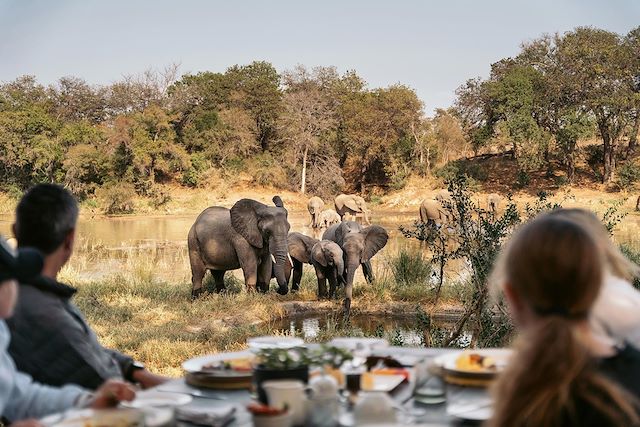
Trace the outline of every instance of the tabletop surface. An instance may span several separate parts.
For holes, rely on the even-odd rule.
[[[467,420],[462,420],[448,416],[446,411],[449,401],[463,402],[472,406],[479,402],[486,402],[489,397],[486,389],[446,385],[446,394],[448,402],[432,405],[427,405],[413,401],[413,391],[416,383],[402,384],[391,394],[392,398],[410,413],[414,413],[415,422],[411,425],[436,426],[464,426],[479,425],[479,423]],[[249,390],[218,390],[195,388],[187,384],[183,378],[174,380],[159,386],[158,390],[182,393],[191,393],[197,391],[202,397],[194,396],[193,401],[186,406],[186,408],[206,408],[221,407],[229,404],[236,406],[236,418],[227,426],[236,427],[253,426],[250,412],[246,411],[246,406],[253,401],[253,397]],[[450,349],[389,347],[384,349],[377,349],[372,353],[377,356],[392,356],[399,357],[404,356],[420,358],[428,362],[432,358],[451,352],[460,350]],[[190,424],[182,422],[181,426],[190,426]]]

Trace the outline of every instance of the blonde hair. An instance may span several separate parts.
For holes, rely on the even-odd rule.
[[[551,212],[551,215],[556,215],[574,221],[586,229],[592,236],[603,251],[608,269],[613,275],[631,282],[636,277],[640,277],[640,267],[628,259],[613,242],[608,232],[601,222],[594,213],[588,210],[577,208],[561,209]]]
[[[590,309],[598,295],[605,266],[605,251],[585,226],[557,214],[544,214],[521,227],[500,254],[491,278],[507,283],[520,300],[539,316],[540,320],[522,334],[516,345],[516,351],[508,367],[494,384],[493,391],[496,395],[495,412],[488,426],[552,426],[581,425],[579,405],[587,405],[615,425],[629,425],[639,421],[628,393],[600,374],[594,367],[594,361],[575,330],[576,323],[587,319]]]

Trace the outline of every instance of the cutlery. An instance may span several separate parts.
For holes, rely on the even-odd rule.
[[[213,394],[199,390],[180,391],[167,389],[158,388],[157,390],[163,392],[175,393],[184,394],[199,398],[219,400],[225,400],[228,398],[219,394]]]

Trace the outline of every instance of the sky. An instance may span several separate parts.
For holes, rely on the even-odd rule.
[[[456,88],[470,78],[488,76],[491,63],[518,53],[521,43],[548,33],[569,31],[577,26],[593,26],[624,34],[640,24],[640,0],[443,0],[439,1],[397,0],[380,1],[374,0],[231,0],[223,1],[173,0],[0,0],[0,81],[8,82],[24,74],[35,75],[42,84],[54,83],[60,77],[74,75],[94,84],[109,84],[127,75],[140,73],[149,68],[162,69],[171,63],[179,63],[181,74],[205,71],[224,72],[228,66],[262,60],[270,62],[281,72],[302,63],[306,67],[335,65],[340,73],[353,69],[374,88],[400,83],[415,89],[430,116],[436,107],[448,107],[454,101]]]

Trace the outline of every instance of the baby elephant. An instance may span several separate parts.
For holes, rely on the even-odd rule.
[[[502,198],[499,194],[495,193],[492,193],[487,196],[487,202],[488,210],[491,211],[495,216],[497,213],[498,209],[499,209]]]
[[[300,289],[299,288],[302,276],[303,264],[311,264],[311,251],[314,245],[320,241],[316,239],[297,232],[293,232],[288,235],[287,241],[289,249],[289,254],[292,262],[293,276],[291,288],[292,293]]]
[[[336,296],[336,290],[338,283],[343,283],[344,266],[343,251],[337,243],[327,240],[322,240],[314,245],[311,251],[311,262],[315,269],[318,282],[318,298],[332,298]],[[330,287],[327,294],[326,282],[328,279]]]
[[[326,209],[321,212],[318,221],[320,228],[327,228],[335,224],[339,224],[341,221],[340,215],[336,211],[332,209]]]

